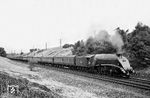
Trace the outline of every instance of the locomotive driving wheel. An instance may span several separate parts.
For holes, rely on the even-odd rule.
[[[100,71],[102,75],[106,75],[106,70],[104,69],[106,69],[103,65],[100,69]]]
[[[113,71],[111,67],[109,70],[109,75],[112,76],[113,76]]]
[[[102,74],[102,68],[98,65],[97,64],[96,70],[98,74]]]

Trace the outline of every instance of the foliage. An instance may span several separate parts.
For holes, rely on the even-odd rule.
[[[111,42],[102,40],[100,41],[96,41],[92,38],[88,38],[85,44],[84,43],[83,41],[79,41],[75,43],[74,47],[73,54],[78,55],[94,54],[107,53],[115,53],[116,51],[116,49],[112,46]]]
[[[71,44],[66,44],[62,46],[64,47],[62,48],[66,48],[73,47],[73,45]]]
[[[20,55],[23,55],[25,53],[21,52]]]
[[[138,66],[147,67],[149,65],[150,57],[150,28],[148,26],[141,24],[143,23],[138,23],[133,31],[127,35],[128,44],[126,48],[126,50],[129,54],[129,56],[132,61],[136,61],[134,65],[134,67],[138,67],[136,66],[140,67]]]
[[[81,55],[85,55],[86,53],[86,48],[84,44],[83,40],[79,41],[78,41],[75,43],[73,48],[74,48],[72,52],[73,52],[73,54],[81,56]]]
[[[33,52],[39,50],[36,48],[32,49],[30,49],[30,52]]]
[[[0,56],[5,57],[6,57],[6,52],[4,48],[0,47]]]
[[[88,55],[89,54],[94,54],[107,53],[115,53],[116,51],[116,50],[109,41],[98,41],[92,42],[91,39],[88,39],[86,45]]]

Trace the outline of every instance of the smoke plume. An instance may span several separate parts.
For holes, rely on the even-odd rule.
[[[86,44],[91,43],[98,42],[102,42],[106,41],[111,43],[113,47],[118,51],[116,52],[123,52],[122,47],[124,44],[121,36],[116,29],[115,33],[112,35],[111,35],[105,30],[100,30],[96,31],[96,30],[93,32],[94,36],[91,36],[87,39]]]
[[[98,31],[96,35],[94,37],[95,40],[100,41],[109,41],[110,37],[110,36],[107,31],[103,30],[102,31]]]
[[[122,48],[124,44],[121,36],[118,31],[115,31],[115,34],[111,36],[111,39],[110,40],[112,44],[117,50],[117,52],[123,52]]]

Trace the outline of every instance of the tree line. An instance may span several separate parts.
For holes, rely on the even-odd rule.
[[[122,47],[124,55],[130,60],[131,64],[131,66],[135,68],[138,67],[146,67],[150,66],[150,27],[141,23],[137,23],[134,30],[130,32],[128,31],[130,30],[124,30],[119,28],[119,27],[116,29],[117,31],[120,35],[124,44]],[[73,49],[72,51],[74,55],[83,55],[92,54],[109,53],[115,53],[117,52],[117,48],[112,45],[112,43],[106,40],[96,41],[94,41],[94,43],[92,38],[88,38],[85,43],[83,40],[78,41],[74,44],[65,44],[62,48],[73,47]]]

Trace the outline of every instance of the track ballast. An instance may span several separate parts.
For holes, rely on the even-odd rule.
[[[50,65],[45,66],[43,67],[49,68],[60,71],[69,73],[81,76],[87,77],[89,78],[101,80],[113,83],[115,83],[128,86],[137,88],[146,90],[150,90],[150,80],[141,79],[132,77],[128,79],[124,78],[111,77],[109,76],[92,73],[89,73],[78,70],[72,70],[68,68],[62,68],[54,67]],[[37,64],[40,65],[41,67],[41,64]]]

